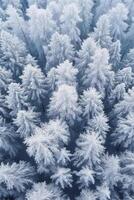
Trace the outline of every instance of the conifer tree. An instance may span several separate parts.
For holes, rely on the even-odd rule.
[[[60,86],[57,91],[54,92],[50,100],[49,109],[48,108],[48,113],[51,118],[55,118],[57,117],[68,122],[69,124],[73,124],[79,117],[80,112],[80,108],[78,104],[78,95],[75,86],[71,86],[64,84]]]
[[[45,77],[45,76],[41,70],[38,66],[33,66],[30,64],[24,68],[23,73],[21,77],[22,82],[22,86],[24,93],[25,96],[27,100],[35,105],[42,102],[43,101],[45,97],[46,91],[45,86],[46,88]]]
[[[55,67],[66,60],[72,61],[74,56],[74,49],[72,43],[71,45],[71,41],[70,38],[66,35],[59,34],[57,31],[56,33],[54,33],[50,41],[50,44],[48,46],[48,51],[46,59],[47,59],[47,64],[46,66],[47,70],[52,69],[50,68]]]

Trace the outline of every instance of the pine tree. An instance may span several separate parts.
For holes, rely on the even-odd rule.
[[[103,15],[99,18],[99,19],[96,24],[96,26],[94,30],[93,36],[97,44],[98,44],[103,48],[107,48],[109,50],[111,49],[112,41],[111,35],[110,34],[110,30],[111,26],[110,25],[110,21],[107,15],[107,14]]]
[[[64,161],[68,162],[70,160],[69,157],[70,156],[69,152],[64,149],[64,154],[62,154],[62,148],[64,148],[64,146],[68,144],[69,138],[69,132],[68,127],[65,123],[58,119],[54,121],[51,120],[48,124],[41,125],[43,126],[41,128],[37,127],[35,130],[35,134],[25,140],[25,144],[27,145],[27,151],[30,156],[33,156],[39,168],[38,167],[39,172],[50,171],[54,169],[52,168],[55,168],[56,163],[63,163]],[[66,157],[61,157],[65,155]]]
[[[16,148],[18,148],[17,141],[17,134],[15,133],[15,129],[10,125],[12,124],[9,124],[5,123],[3,119],[1,117],[0,122],[0,148],[3,153],[4,150],[3,156],[4,154],[7,155],[5,154],[12,156],[10,157],[14,157],[16,154],[18,149]]]
[[[87,122],[94,117],[98,116],[101,113],[103,113],[103,104],[101,100],[101,95],[97,92],[95,88],[89,88],[89,89],[84,91],[82,96],[81,97],[80,105],[81,105],[82,110],[82,114],[84,118],[85,118]]]
[[[113,188],[112,187],[117,185],[117,184],[120,179],[120,161],[118,157],[113,155],[111,156],[110,156],[106,154],[103,159],[102,164],[103,162],[102,166],[103,170],[102,175],[102,177],[109,187],[109,188]]]
[[[57,91],[54,92],[52,98],[51,96],[48,112],[50,117],[53,118],[59,117],[60,118],[63,120],[67,121],[69,124],[73,124],[79,117],[80,112],[80,108],[78,104],[78,95],[75,87],[73,86],[71,86],[64,84],[60,86]]]
[[[128,18],[128,10],[124,3],[119,3],[115,6],[117,7],[114,7],[110,10],[108,14],[110,19],[111,29],[111,35],[116,42],[117,39],[122,40],[124,36],[124,34],[128,27],[128,24],[126,22]]]
[[[130,49],[126,56],[126,58],[124,60],[124,64],[129,67],[131,67],[134,72],[133,68],[134,66],[134,58],[133,60],[134,53],[134,49]]]
[[[109,186],[108,188],[107,184],[104,183],[103,185],[97,187],[97,198],[99,198],[101,200],[107,200],[111,198]]]
[[[119,40],[118,40],[112,44],[110,51],[110,62],[112,65],[114,71],[117,71],[119,69],[119,65],[121,60],[121,44]]]
[[[80,135],[76,143],[77,145],[77,147],[74,154],[74,160],[75,160],[74,164],[79,167],[80,166],[84,164],[85,164],[91,168],[93,170],[96,165],[100,164],[101,159],[100,159],[104,152],[104,146],[102,145],[102,141],[100,136],[97,134],[96,133],[87,131],[88,132],[84,133],[80,134]]]
[[[89,123],[87,129],[94,132],[98,133],[104,140],[105,141],[107,134],[109,130],[108,119],[103,113],[102,111],[102,113],[97,115],[90,120],[89,119]]]
[[[38,183],[34,184],[32,189],[27,192],[26,197],[27,200],[37,200],[39,198],[41,200],[45,199],[44,198],[48,200],[54,199],[57,200],[64,199],[62,200],[67,200],[67,199],[63,194],[63,193],[60,189],[55,187],[56,186],[51,185],[47,185],[46,182],[41,182],[43,183]]]
[[[130,114],[129,113],[134,111],[134,107],[133,103],[134,99],[134,88],[130,89],[129,89],[127,93],[126,92],[122,101],[121,101],[117,104],[115,106],[113,112],[115,116],[116,114],[116,118],[124,117],[128,115],[126,114]]]
[[[29,18],[28,27],[29,25],[29,32],[31,39],[33,42],[35,46],[38,53],[40,62],[45,62],[45,56],[47,44],[49,43],[51,36],[56,28],[54,20],[52,18],[52,14],[47,10],[40,8],[40,9],[35,5],[31,5],[29,9],[27,10],[27,14]]]
[[[72,61],[74,56],[74,49],[72,43],[71,45],[71,41],[68,35],[64,35],[60,34],[57,32],[53,34],[51,38],[50,43],[48,46],[48,50],[46,58],[47,60],[46,69],[48,70],[52,68],[53,67],[59,66],[58,65],[66,60]]]
[[[78,8],[77,4],[73,3],[71,4],[69,4],[64,7],[63,10],[62,14],[60,18],[61,26],[61,31],[63,34],[67,34],[70,38],[73,44],[74,43],[75,45],[80,43],[81,39],[80,41],[80,31],[78,27],[78,25],[81,21],[80,14],[79,6]]]
[[[76,58],[76,65],[77,65],[79,70],[80,76],[83,76],[84,73],[88,65],[88,64],[92,62],[92,55],[93,57],[97,48],[96,44],[93,38],[89,37],[88,38],[84,40],[81,46],[81,48],[78,52],[78,54]]]
[[[1,67],[0,68],[0,90],[1,94],[4,94],[7,90],[9,85],[12,81],[12,76],[11,72]]]
[[[133,144],[134,130],[133,126],[134,114],[130,112],[125,118],[120,118],[117,123],[117,127],[114,133],[113,134],[114,139],[116,136],[116,140],[114,142],[115,146],[117,144],[119,144],[126,149],[131,150],[133,151],[134,147]]]
[[[95,21],[96,21],[100,18],[99,17],[106,13],[112,8],[114,8],[117,4],[123,2],[120,0],[110,0],[112,1],[106,0],[100,0],[96,9],[95,17]]]
[[[11,33],[16,35],[17,37],[21,38],[21,39],[26,45],[28,49],[29,50],[31,51],[30,47],[29,38],[27,31],[26,31],[28,27],[27,28],[27,24],[24,19],[23,16],[22,12],[14,7],[13,5],[9,5],[6,10],[7,17],[6,22],[6,26],[9,30],[10,28]]]
[[[22,82],[22,86],[24,93],[25,96],[27,100],[35,105],[40,103],[44,100],[46,92],[45,85],[45,76],[41,70],[41,69],[36,66],[33,66],[29,64],[24,69],[23,73],[21,77]]]
[[[19,193],[24,192],[29,185],[30,183],[31,185],[33,181],[34,171],[33,167],[30,166],[30,164],[23,161],[16,163],[15,162],[11,164],[7,163],[8,164],[1,163],[0,168],[0,184],[4,184],[7,190],[7,191],[14,190]]]
[[[112,106],[124,99],[126,91],[126,88],[124,83],[119,83],[121,84],[117,84],[117,85],[112,91],[109,97],[109,101]]]
[[[25,107],[26,109],[28,105],[26,99],[26,98],[24,94],[23,90],[19,83],[12,83],[9,85],[8,94],[6,97],[8,106],[8,107],[11,111],[11,115],[14,116],[19,112],[17,111],[24,109]]]
[[[102,95],[104,97],[105,97],[107,88],[109,84],[110,80],[113,75],[112,76],[111,65],[109,63],[109,54],[107,50],[106,49],[102,49],[98,48],[95,53],[95,54],[92,58],[92,62],[90,63],[85,71],[85,73],[83,77],[83,86],[87,88],[89,87],[93,87],[97,89]]]
[[[92,10],[94,5],[94,1],[92,0],[85,0],[81,1],[79,0],[78,3],[80,10],[80,16],[82,20],[80,27],[82,38],[88,37],[86,36],[88,35],[90,30],[91,30],[93,15]]]
[[[0,64],[9,70],[11,70],[15,78],[18,79],[18,77],[21,73],[24,67],[25,63],[26,55],[27,55],[27,51],[25,47],[25,44],[17,37],[16,36],[9,33],[5,31],[2,31],[0,37],[0,49],[1,59]]]
[[[48,76],[49,74],[48,79],[49,85],[53,88],[58,87],[63,84],[66,84],[72,86],[70,85],[75,86],[77,85],[76,78],[78,71],[78,69],[73,66],[72,63],[71,63],[67,60],[65,61],[55,68],[55,69],[53,68],[49,71]]]
[[[17,114],[17,116],[15,120],[14,119],[14,123],[18,128],[17,133],[19,133],[22,138],[24,138],[29,137],[29,136],[34,134],[34,131],[37,125],[38,123],[39,125],[38,113],[36,113],[31,110],[26,111],[24,110],[19,110]]]
[[[87,166],[84,167],[82,167],[82,169],[78,172],[76,172],[76,174],[79,178],[78,183],[79,183],[81,188],[88,187],[93,184],[95,184],[95,178],[94,180],[95,172],[92,170]]]
[[[116,74],[115,79],[118,84],[124,83],[126,88],[127,88],[127,89],[132,87],[133,85],[133,79],[134,75],[132,71],[132,68],[130,67],[126,67],[120,70],[118,70],[118,72]]]
[[[91,191],[88,189],[83,189],[80,195],[77,199],[78,200],[96,200],[97,198],[97,197],[95,193],[96,192]]]
[[[55,185],[59,186],[63,189],[66,187],[72,187],[72,180],[73,182],[72,177],[71,170],[68,168],[61,168],[61,167],[57,169],[54,175],[51,176],[51,178],[55,183]]]

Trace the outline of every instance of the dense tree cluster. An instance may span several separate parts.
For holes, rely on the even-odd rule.
[[[0,199],[23,200],[134,200],[134,195],[134,37],[134,0],[0,0]]]

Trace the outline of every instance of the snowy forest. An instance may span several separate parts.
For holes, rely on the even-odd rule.
[[[134,0],[0,0],[0,200],[134,200]]]

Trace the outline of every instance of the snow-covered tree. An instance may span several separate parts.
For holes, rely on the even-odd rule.
[[[79,200],[96,200],[97,198],[97,197],[96,193],[89,189],[83,189],[81,193],[80,192],[80,196],[76,199]]]
[[[4,119],[0,119],[0,147],[1,151],[4,151],[5,153],[10,155],[11,156],[15,156],[17,152],[17,133],[16,135],[14,128],[10,125],[12,124],[7,124],[2,120]]]
[[[71,86],[64,84],[60,86],[59,86],[58,90],[54,92],[52,98],[51,96],[48,112],[50,117],[53,118],[59,117],[60,118],[63,120],[66,120],[69,124],[73,124],[79,117],[80,112],[80,108],[78,104],[78,95],[75,86]]]
[[[27,146],[27,151],[30,156],[33,156],[38,165],[39,169],[40,172],[44,171],[51,170],[51,168],[55,167],[56,162],[60,163],[64,162],[63,161],[64,158],[67,162],[69,161],[69,157],[68,158],[62,157],[60,157],[65,155],[61,155],[62,151],[61,150],[64,145],[68,144],[69,137],[69,133],[68,126],[63,122],[59,120],[52,121],[52,119],[48,124],[44,124],[41,128],[37,127],[35,130],[35,134],[28,138],[26,138],[25,142],[28,147]],[[68,157],[69,155],[70,156],[68,152],[67,151]]]
[[[88,130],[93,131],[99,134],[104,140],[105,141],[107,134],[109,130],[108,119],[103,113],[103,112],[99,114],[94,117],[90,120],[89,121],[88,128],[87,126]]]
[[[16,35],[23,40],[23,43],[24,41],[26,45],[29,51],[30,49],[31,51],[30,46],[29,39],[27,31],[26,31],[28,27],[27,24],[27,23],[24,19],[22,13],[21,14],[19,9],[18,11],[13,5],[9,5],[6,10],[7,17],[6,22],[6,26],[9,30],[10,28],[11,33],[15,34]]]
[[[74,48],[68,35],[64,35],[60,34],[57,32],[53,34],[50,41],[50,45],[49,43],[48,48],[47,57],[46,55],[47,62],[46,66],[47,70],[52,69],[50,68],[55,67],[66,60],[72,61],[74,56]]]
[[[44,100],[46,92],[45,85],[45,76],[41,70],[41,69],[35,66],[33,66],[29,64],[24,69],[23,73],[21,77],[22,83],[22,87],[24,91],[24,94],[28,101],[34,104],[35,105],[42,102]]]
[[[80,187],[87,187],[93,184],[95,184],[95,178],[94,180],[95,172],[92,170],[87,166],[84,167],[82,167],[82,169],[78,172],[76,172],[76,174],[79,178],[78,182],[80,185]]]
[[[28,186],[33,183],[34,171],[33,167],[31,166],[30,165],[30,164],[23,161],[18,162],[20,163],[15,163],[15,162],[11,164],[7,163],[8,164],[1,163],[0,168],[0,184],[4,184],[7,190],[15,190],[17,192],[21,192],[25,191]]]
[[[110,156],[106,154],[103,159],[103,165],[102,163],[103,167],[101,168],[103,168],[102,177],[109,187],[110,188],[117,185],[117,183],[120,179],[120,161],[118,157],[113,155]]]
[[[134,137],[134,129],[133,125],[134,117],[134,113],[132,113],[130,112],[124,119],[124,117],[119,119],[117,123],[117,127],[114,133],[113,132],[113,137],[117,139],[115,140],[114,141],[114,145],[119,144],[126,149],[129,149],[133,151],[134,149],[133,143]]]
[[[10,108],[11,110],[11,115],[13,115],[13,116],[17,114],[18,111],[24,109],[25,107],[26,109],[28,105],[26,101],[26,96],[25,96],[22,88],[19,83],[12,83],[9,85],[8,94],[6,97],[9,110]]]
[[[101,158],[104,152],[104,146],[102,145],[102,141],[101,137],[97,134],[96,133],[87,131],[87,132],[80,134],[80,135],[77,141],[76,140],[77,147],[74,154],[74,163],[76,166],[80,166],[84,164],[85,164],[91,168],[91,169],[95,167],[96,165],[100,164]]]
[[[110,81],[113,76],[113,72],[111,70],[111,65],[109,63],[109,54],[107,50],[108,49],[103,48],[103,49],[98,48],[95,52],[94,56],[92,58],[92,62],[90,63],[89,64],[85,71],[85,73],[83,77],[83,86],[87,87],[86,88],[90,87],[94,87],[95,88],[105,97],[106,91]]]
[[[113,40],[117,40],[118,39],[122,40],[124,36],[125,32],[126,30],[127,32],[128,24],[126,22],[128,18],[128,10],[124,3],[119,3],[109,11],[108,15],[110,20],[111,28],[111,35],[113,38]]]
[[[52,175],[51,178],[55,183],[56,185],[61,187],[63,189],[66,187],[71,187],[72,185],[72,180],[73,182],[72,177],[71,170],[68,168],[58,167],[55,173],[55,174]]]
[[[110,190],[106,183],[105,183],[102,185],[97,187],[97,196],[99,200],[107,200],[111,198],[110,195]]]
[[[126,56],[125,60],[124,58],[124,63],[126,66],[131,67],[134,72],[133,66],[134,68],[134,49],[130,49]]]
[[[94,5],[94,1],[92,0],[82,0],[84,1],[78,0],[78,4],[80,9],[80,16],[82,20],[80,27],[82,37],[84,38],[88,36],[86,35],[88,35],[90,30],[91,30],[93,15],[92,10]]]
[[[7,90],[9,85],[12,81],[12,76],[11,72],[7,70],[2,67],[0,67],[0,91],[1,93],[5,93]]]
[[[109,97],[109,101],[111,105],[114,105],[115,103],[119,103],[119,101],[123,100],[126,92],[126,88],[124,83],[119,83],[121,84],[117,84],[117,85],[112,91]]]
[[[112,43],[110,51],[110,62],[112,65],[114,71],[118,70],[119,69],[119,65],[121,60],[121,44],[119,40],[117,40],[117,41]]]
[[[89,37],[88,38],[84,40],[81,46],[81,48],[78,52],[77,55],[78,53],[76,60],[76,64],[78,67],[80,75],[81,75],[82,77],[85,72],[86,68],[87,68],[89,63],[91,63],[92,59],[92,55],[93,57],[97,48],[96,44],[93,38]]]
[[[38,113],[36,113],[31,110],[26,111],[24,110],[19,110],[17,114],[17,116],[15,120],[14,119],[14,123],[18,128],[17,132],[21,135],[19,136],[26,138],[24,137],[29,137],[29,136],[34,134],[34,131],[36,127],[39,122],[38,115]]]
[[[126,67],[122,69],[117,71],[115,78],[116,82],[119,84],[124,83],[126,88],[127,88],[127,89],[132,87],[133,85],[133,79],[134,75],[132,71],[132,68],[130,67]]]
[[[53,185],[47,185],[46,182],[41,182],[43,183],[36,183],[34,184],[32,189],[27,191],[26,198],[28,200],[38,200],[36,199],[45,200],[43,199],[49,200],[53,199],[58,200],[62,199],[63,200],[67,200],[65,196],[64,196],[62,191],[58,188],[57,188]]]
[[[35,5],[31,5],[27,11],[27,14],[29,18],[28,27],[29,25],[29,32],[31,39],[33,42],[35,46],[39,56],[40,61],[43,62],[45,61],[45,55],[47,47],[47,45],[49,42],[52,35],[56,28],[56,26],[54,21],[52,18],[52,14],[48,11],[50,10],[44,10],[46,9],[39,8]],[[45,50],[45,54],[44,52]]]
[[[59,87],[60,85],[65,84],[72,86],[70,85],[75,86],[76,86],[77,82],[76,83],[76,78],[78,71],[78,69],[73,66],[72,63],[71,63],[67,60],[65,61],[58,66],[54,70],[52,67],[52,71],[50,70],[48,74],[49,74],[48,79],[49,84],[50,86],[55,88],[55,86]],[[54,81],[53,76],[53,74],[55,79]]]
[[[80,106],[81,104],[82,114],[84,118],[85,118],[88,123],[90,119],[97,116],[101,113],[103,113],[103,104],[101,99],[101,95],[97,92],[95,88],[89,88],[89,89],[84,91],[82,96],[81,97]]]
[[[134,153],[130,151],[126,151],[126,152],[122,154],[120,159],[121,171],[120,169],[122,176],[122,181],[123,189],[124,193],[129,194],[127,195],[131,197],[132,196],[131,192],[133,192],[133,188],[134,184],[133,178],[134,174],[133,175],[134,163]]]
[[[80,31],[78,27],[78,25],[81,21],[82,19],[80,17],[80,12],[79,8],[76,3],[72,3],[67,5],[63,8],[63,10],[62,14],[60,18],[61,26],[61,31],[63,34],[67,34],[70,38],[73,44],[74,43],[75,45],[80,43],[81,39],[80,41]]]
[[[119,103],[115,105],[113,112],[114,112],[114,115],[116,115],[116,118],[124,117],[125,116],[131,112],[133,112],[134,110],[134,103],[133,105],[134,99],[134,88],[130,89],[129,89],[127,93],[124,94],[124,96],[123,100],[119,102]]]
[[[107,0],[99,0],[98,3],[98,7],[97,5],[95,16],[94,17],[96,22],[99,18],[99,17],[106,13],[112,8],[116,6],[117,4],[122,2],[122,0],[109,0],[111,1]]]
[[[5,96],[0,94],[0,118],[1,116],[4,117],[6,120],[6,118],[10,118],[9,115],[9,111],[8,107]]]
[[[102,15],[99,19],[94,30],[93,36],[97,44],[98,44],[103,48],[108,48],[106,49],[110,50],[112,43],[112,39],[110,33],[110,21],[107,15]]]
[[[21,73],[24,67],[25,63],[26,55],[27,55],[27,51],[25,47],[25,45],[19,38],[14,35],[10,34],[10,33],[3,30],[0,35],[0,52],[1,58],[0,62],[1,66],[2,66],[8,69],[9,70],[11,70],[15,78],[19,78],[18,77]]]

